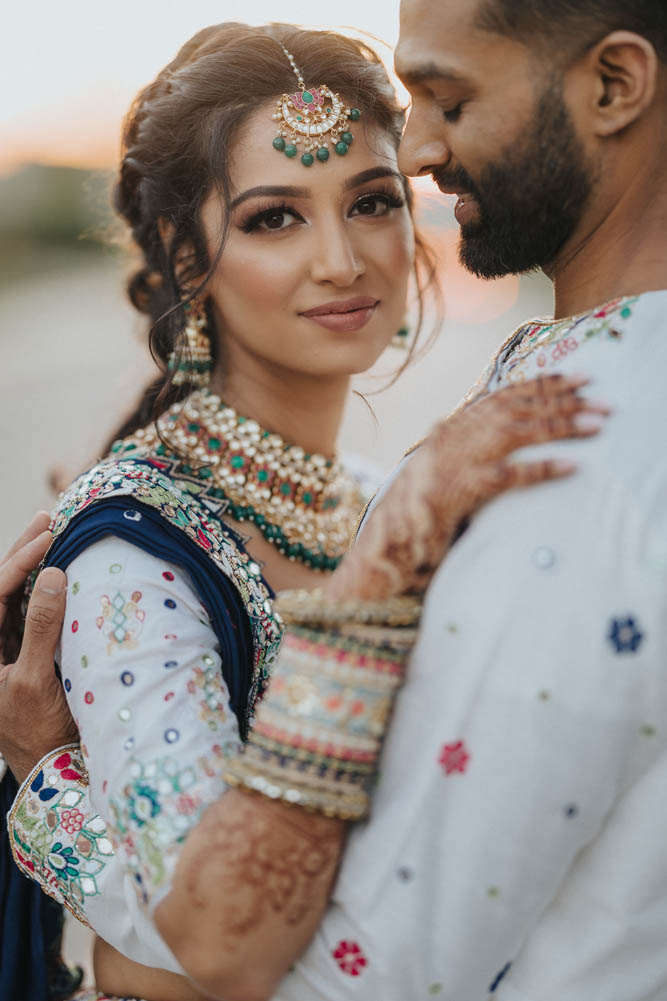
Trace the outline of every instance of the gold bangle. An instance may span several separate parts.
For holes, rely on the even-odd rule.
[[[412,596],[398,596],[376,601],[362,601],[352,600],[332,601],[321,588],[310,590],[292,590],[280,592],[276,599],[274,607],[286,624],[321,626],[326,627],[351,624],[395,627],[414,626],[419,622],[422,609],[422,604],[419,598]]]

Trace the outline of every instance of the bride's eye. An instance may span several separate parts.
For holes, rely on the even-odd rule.
[[[397,195],[386,193],[377,193],[363,196],[356,202],[352,209],[350,214],[371,217],[385,216],[392,208],[401,208],[404,204],[404,200]]]
[[[261,221],[266,229],[275,230],[283,229],[289,222],[294,220],[294,215],[284,210],[272,210],[265,214]]]
[[[286,206],[274,206],[255,213],[242,224],[241,228],[247,233],[255,231],[280,231],[288,228],[302,219],[296,211]]]

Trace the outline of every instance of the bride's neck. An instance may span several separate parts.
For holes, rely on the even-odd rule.
[[[213,373],[209,388],[239,414],[254,419],[264,428],[280,435],[287,443],[299,445],[308,452],[332,456],[336,450],[336,444],[349,388],[349,377],[316,378],[311,375],[272,369],[262,362],[261,366],[225,373]]]

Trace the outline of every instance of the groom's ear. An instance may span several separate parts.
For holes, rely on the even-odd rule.
[[[640,119],[651,107],[656,99],[660,67],[658,56],[652,44],[642,35],[620,29],[609,34],[597,43],[583,58],[578,68],[583,71],[584,78],[579,80],[587,89],[589,126],[590,132],[601,139],[617,134]]]

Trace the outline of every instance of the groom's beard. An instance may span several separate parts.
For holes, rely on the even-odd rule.
[[[540,97],[534,117],[523,133],[496,161],[484,167],[475,182],[463,169],[435,171],[433,177],[442,187],[470,192],[479,205],[479,220],[462,225],[459,257],[464,267],[483,278],[494,278],[548,267],[574,231],[589,197],[595,178],[558,87],[552,84]]]

